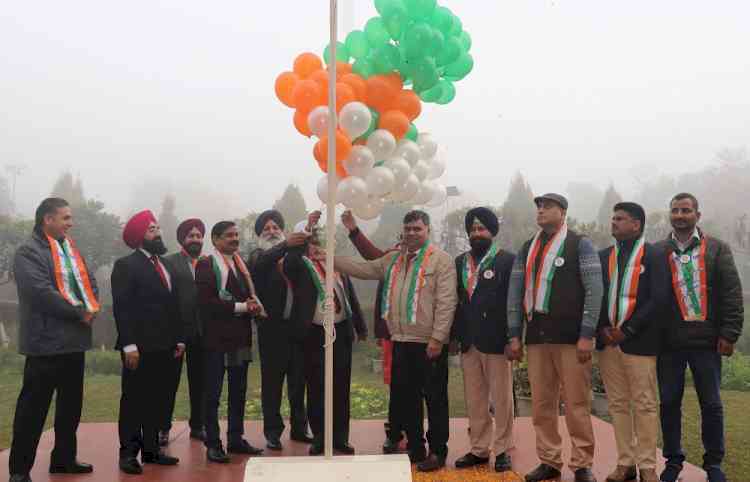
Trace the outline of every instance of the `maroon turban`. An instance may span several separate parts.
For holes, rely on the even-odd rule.
[[[176,234],[178,243],[183,246],[185,239],[189,233],[193,228],[197,228],[203,236],[205,236],[206,228],[203,222],[199,219],[195,218],[191,218],[184,221],[178,226]]]
[[[150,223],[156,222],[156,218],[150,210],[144,210],[134,215],[126,224],[123,231],[123,239],[126,245],[132,249],[136,249],[141,246]]]

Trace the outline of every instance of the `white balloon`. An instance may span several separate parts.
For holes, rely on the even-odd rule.
[[[390,132],[384,129],[377,129],[371,133],[367,140],[366,146],[371,149],[374,155],[377,160],[388,159],[393,153],[396,148],[396,139]]]
[[[383,166],[379,166],[373,168],[367,176],[365,180],[367,187],[368,195],[381,197],[391,192],[394,186],[394,180],[395,178],[393,172],[389,169]]]
[[[411,202],[419,205],[423,205],[430,201],[434,195],[434,189],[433,191],[434,183],[431,181],[424,181],[420,183],[419,189],[417,193],[414,197]]]
[[[374,219],[380,215],[384,207],[384,203],[381,198],[377,197],[369,196],[365,202],[353,209],[353,213],[355,216],[364,220],[369,220]]]
[[[414,173],[421,182],[427,179],[429,172],[429,168],[428,164],[424,161],[421,160],[417,162],[412,171],[413,175]]]
[[[447,197],[447,192],[446,187],[442,184],[437,183],[433,187],[433,197],[425,204],[430,207],[435,207],[440,206],[446,201]]]
[[[317,194],[322,203],[327,203],[328,191],[328,175],[326,174],[319,179],[316,190]],[[335,187],[337,188],[339,183],[338,177],[336,177]]]
[[[367,198],[367,185],[363,179],[355,176],[350,176],[338,182],[337,195],[337,200],[348,208],[352,208],[361,204],[363,200]]]
[[[409,176],[411,172],[411,168],[406,160],[402,158],[398,158],[394,157],[387,161],[383,166],[387,168],[393,173],[394,177],[394,183],[397,185],[401,185],[405,183]]]
[[[351,139],[355,139],[365,134],[370,127],[372,120],[372,116],[371,112],[367,106],[360,102],[351,102],[343,106],[339,114],[339,126],[348,134]]]
[[[418,145],[413,141],[407,139],[403,139],[398,142],[395,154],[396,157],[402,157],[408,162],[411,167],[414,167],[416,163],[420,160],[421,156],[421,151]]]
[[[329,119],[329,110],[327,106],[318,106],[309,113],[307,120],[308,126],[313,134],[319,138],[327,135]]]
[[[375,160],[371,150],[365,146],[357,145],[351,149],[350,155],[343,161],[343,166],[347,173],[350,175],[365,178],[374,165]]]
[[[417,140],[417,143],[420,149],[423,159],[431,159],[437,153],[438,147],[436,142],[429,133],[423,132],[425,133],[419,133]]]
[[[442,155],[437,155],[428,162],[429,171],[427,177],[428,180],[433,180],[437,179],[442,176],[446,169],[446,162]]]
[[[420,181],[414,174],[410,174],[404,184],[396,186],[390,196],[390,200],[397,202],[407,202],[413,199],[419,190],[420,186]]]

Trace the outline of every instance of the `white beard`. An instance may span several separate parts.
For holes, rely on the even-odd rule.
[[[258,242],[258,247],[264,251],[272,248],[285,241],[285,237],[282,233],[279,237],[266,237],[260,236]]]

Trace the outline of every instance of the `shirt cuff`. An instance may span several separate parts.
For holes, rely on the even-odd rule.
[[[185,343],[181,342],[177,343],[177,346],[180,347],[184,348],[186,347]]]
[[[245,303],[235,303],[234,313],[247,313],[248,309],[247,308],[247,304]]]
[[[137,345],[135,344],[129,344],[131,345],[127,345],[121,350],[125,353],[129,353],[133,352],[138,351]]]
[[[583,325],[580,332],[580,337],[585,338],[592,339],[594,336],[596,331],[594,327]]]
[[[509,330],[509,338],[519,338],[520,340],[522,333],[522,328],[520,327],[510,327]]]

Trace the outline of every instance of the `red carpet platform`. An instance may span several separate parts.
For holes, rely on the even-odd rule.
[[[117,468],[118,447],[116,423],[87,423],[80,426],[78,434],[79,446],[79,459],[95,465],[95,473],[83,476],[49,475],[47,471],[54,435],[51,430],[44,433],[40,444],[35,466],[31,475],[34,482],[109,482],[118,481],[129,482],[170,481],[179,482],[243,482],[246,457],[235,455],[229,465],[208,464],[205,460],[205,450],[202,444],[189,438],[186,423],[180,422],[175,424],[167,452],[180,458],[180,464],[175,467],[146,466],[142,476],[123,475]],[[522,475],[534,468],[538,463],[535,453],[534,431],[530,418],[517,418],[514,433],[515,447],[511,453],[516,471]],[[594,417],[594,426],[597,442],[594,469],[599,481],[603,482],[616,463],[612,426]],[[358,454],[379,454],[384,434],[382,421],[372,420],[357,420],[352,422],[351,442],[356,448]],[[508,478],[503,479],[492,471],[477,470],[459,471],[452,468],[431,474],[415,474],[414,481],[457,481],[512,480]],[[467,419],[452,419],[448,468],[453,467],[453,461],[468,451]],[[282,441],[285,449],[279,453],[266,450],[265,456],[307,456],[308,446],[290,441],[285,437]],[[254,446],[265,446],[260,423],[256,421],[246,422],[246,437]],[[682,474],[682,482],[702,482],[706,479],[703,471],[687,464]],[[0,452],[0,482],[7,482],[8,450]],[[573,481],[573,475],[566,469],[563,473],[563,481]],[[570,448],[566,445],[563,457],[567,460]],[[564,419],[560,423],[564,431]]]

